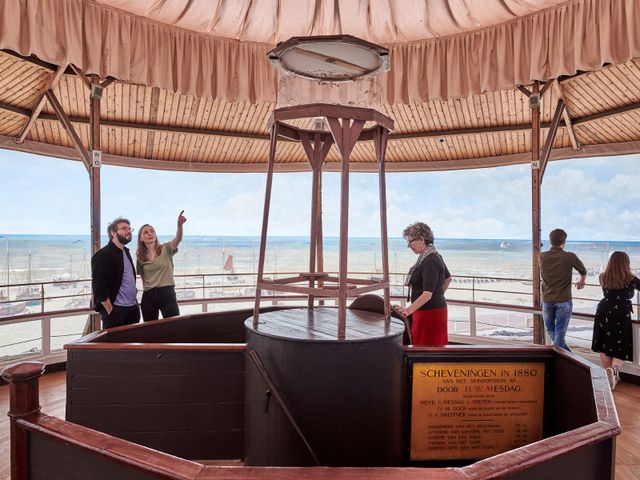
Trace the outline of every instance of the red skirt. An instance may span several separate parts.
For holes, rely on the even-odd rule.
[[[442,308],[423,310],[418,310],[413,313],[412,317],[413,321],[411,329],[412,341],[412,345],[421,345],[440,346],[448,344],[448,311],[446,306]]]

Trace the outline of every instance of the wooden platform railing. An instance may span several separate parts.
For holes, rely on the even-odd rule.
[[[38,379],[45,365],[39,362],[28,362],[8,367],[1,376],[10,384],[11,398],[11,480],[67,479],[118,480],[156,479],[191,480],[307,479],[392,480],[528,480],[553,477],[545,476],[542,465],[562,462],[565,477],[575,472],[581,480],[613,478],[613,454],[615,450],[615,437],[620,431],[616,410],[602,370],[556,350],[554,354],[561,362],[588,370],[592,380],[595,403],[593,423],[460,468],[344,468],[309,467],[305,468],[214,466],[186,460],[154,450],[40,413],[38,393]],[[428,349],[408,348],[407,353],[421,353]],[[460,347],[452,347],[452,351],[462,351]]]

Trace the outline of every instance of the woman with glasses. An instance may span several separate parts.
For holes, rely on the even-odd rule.
[[[183,239],[183,224],[187,221],[182,210],[179,215],[177,221],[177,230],[175,238],[169,242],[160,245],[154,228],[148,224],[143,225],[138,231],[137,270],[143,282],[143,293],[141,303],[142,316],[144,321],[158,320],[160,312],[163,318],[179,316],[179,308],[177,302],[175,289],[173,257],[178,250],[178,246]]]
[[[408,247],[418,255],[417,261],[409,270],[405,282],[409,289],[407,300],[411,302],[406,308],[395,304],[394,309],[405,317],[412,316],[411,328],[412,344],[417,345],[445,345],[449,342],[447,329],[448,315],[447,306],[444,294],[451,281],[451,276],[440,254],[435,250],[433,233],[429,226],[421,222],[417,222],[404,229],[403,236],[407,241]]]

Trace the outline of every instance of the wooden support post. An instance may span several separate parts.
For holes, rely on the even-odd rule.
[[[317,255],[317,273],[324,273],[323,244],[323,231],[322,208],[322,169],[320,169],[318,175],[318,192],[317,207],[318,213],[317,220],[318,218],[317,229],[317,243],[316,247]],[[318,281],[318,288],[324,288],[324,281],[321,277]],[[319,306],[324,306],[325,302],[323,299],[319,299]]]
[[[101,146],[101,127],[100,125],[102,88],[97,77],[92,76],[91,81],[90,106],[90,147],[92,159],[90,174],[90,218],[91,240],[91,251],[94,255],[101,247],[101,161],[102,157]],[[95,331],[100,329],[100,320],[99,315],[93,313],[90,331]]]
[[[348,234],[349,190],[349,161],[350,153],[345,149],[345,145],[348,145],[351,139],[349,126],[350,122],[347,118],[342,120],[341,151],[342,155],[341,176],[340,228],[339,253],[338,324],[338,339],[346,339],[346,311],[347,289],[348,259]]]
[[[17,420],[36,414],[40,411],[38,378],[44,373],[45,364],[41,362],[24,362],[6,367],[2,374],[2,378],[10,385],[10,406],[8,414],[10,418],[10,444],[11,480],[25,480],[29,479],[28,456],[28,433],[17,425]]]
[[[268,223],[273,175],[276,151],[278,122],[274,121],[271,127],[270,140],[270,146],[267,173],[267,178],[265,192],[265,200],[264,204],[260,246],[256,287],[255,301],[253,315],[253,326],[254,330],[258,330],[258,325],[261,291],[259,285],[263,280],[264,266],[265,260]]]
[[[311,213],[310,238],[309,265],[309,273],[316,273],[317,246],[318,210],[317,206],[319,185],[320,168],[313,166]],[[308,297],[308,307],[310,310],[314,308],[314,297],[312,293]],[[309,288],[315,288],[315,278],[312,274],[309,278]]]
[[[100,192],[100,182],[101,162],[99,163],[93,159],[90,173],[91,187],[91,236],[92,254],[95,254],[100,248],[101,199]],[[92,89],[90,99],[90,148],[92,152],[99,152],[101,158],[101,132],[100,125],[101,105],[102,87]],[[97,78],[92,77],[92,85],[95,87],[99,86]]]
[[[374,141],[378,166],[380,209],[381,239],[382,269],[383,271],[383,280],[387,286],[383,288],[384,296],[384,305],[385,325],[388,329],[390,325],[390,291],[389,282],[390,280],[388,258],[388,237],[387,226],[386,193],[385,162],[386,145],[388,139],[389,131],[381,126],[378,126],[375,134]]]
[[[341,154],[342,159],[341,172],[341,194],[339,266],[338,297],[338,339],[344,339],[346,335],[346,312],[348,260],[348,220],[349,198],[349,160],[351,152],[360,135],[365,122],[361,120],[352,121],[346,117],[341,119],[329,117],[327,120],[335,142]]]
[[[318,205],[321,200],[320,181],[322,166],[328,152],[332,144],[332,140],[330,136],[318,132],[314,134],[313,145],[308,133],[300,132],[300,140],[304,149],[313,172],[311,211],[310,240],[309,273],[316,273],[317,266],[316,261],[317,256],[318,234],[319,222],[321,225],[321,211]],[[314,304],[314,295],[309,293],[308,300],[308,308],[313,310]],[[312,276],[309,277],[308,285],[310,289],[315,287],[316,277]]]
[[[533,295],[533,307],[538,311],[541,307],[541,299],[540,290],[541,282],[540,275],[539,258],[541,247],[541,236],[540,232],[541,228],[540,183],[541,178],[540,171],[540,101],[531,103],[531,117],[532,122],[531,133],[531,148],[532,156],[531,161],[532,183],[532,249]],[[533,341],[537,344],[544,344],[544,332],[541,315],[533,314]],[[539,86],[536,81],[533,86],[533,92],[531,98],[535,95],[539,96]]]

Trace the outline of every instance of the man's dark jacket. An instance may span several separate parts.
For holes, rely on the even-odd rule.
[[[113,305],[120,288],[122,281],[124,269],[124,265],[122,251],[111,240],[107,245],[98,251],[91,259],[92,279],[92,285],[94,305],[94,309],[99,312],[105,310],[101,302],[109,298]],[[132,266],[135,279],[135,267],[129,252],[129,248],[124,247],[124,251]]]

